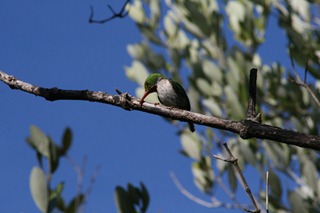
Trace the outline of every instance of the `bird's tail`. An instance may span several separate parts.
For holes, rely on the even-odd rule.
[[[189,122],[188,121],[189,128],[191,132],[194,132],[195,131],[195,127],[193,123]]]

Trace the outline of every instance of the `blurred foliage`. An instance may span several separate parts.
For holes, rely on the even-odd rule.
[[[128,78],[138,83],[137,96],[141,97],[143,92],[143,83],[149,72],[159,72],[181,83],[187,88],[193,111],[214,116],[237,120],[245,119],[247,106],[249,69],[258,68],[258,95],[257,106],[262,115],[263,123],[290,129],[309,134],[320,134],[320,109],[305,88],[291,82],[296,76],[294,66],[287,67],[279,61],[269,64],[264,63],[263,56],[257,50],[268,41],[268,22],[276,20],[278,24],[277,29],[287,42],[277,48],[286,48],[289,57],[298,65],[299,70],[308,68],[308,75],[312,77],[309,87],[319,100],[320,94],[320,32],[319,5],[317,1],[295,0],[278,1],[274,0],[226,0],[222,1],[208,0],[134,0],[129,7],[129,15],[136,23],[142,35],[141,41],[126,47],[133,60],[132,65],[125,68]],[[248,167],[255,168],[254,175],[260,183],[258,188],[251,189],[258,198],[259,205],[264,207],[265,191],[265,171],[270,170],[270,202],[269,211],[274,212],[320,212],[320,203],[319,156],[315,151],[264,140],[242,140],[238,136],[214,129],[197,127],[197,135],[181,131],[182,154],[194,160],[191,167],[195,184],[204,193],[208,195],[208,200],[217,200],[220,196],[213,193],[221,186],[220,177],[228,180],[232,194],[228,194],[233,202],[238,202],[231,198],[239,189],[233,169],[225,163],[212,159],[212,154],[223,156],[222,142],[227,142],[233,153],[239,160],[239,164],[244,170]],[[277,49],[271,49],[270,53],[277,55]]]
[[[53,212],[57,212],[72,213],[78,212],[79,209],[86,199],[85,194],[80,192],[72,198],[70,202],[67,204],[62,196],[64,186],[64,182],[60,182],[56,187],[52,187],[52,178],[58,168],[60,159],[67,154],[72,142],[72,131],[67,127],[63,133],[61,145],[57,145],[50,137],[45,135],[37,126],[30,126],[30,135],[27,139],[27,142],[35,152],[39,165],[40,166],[34,166],[31,172],[30,179],[30,188],[33,199],[36,205],[40,211],[46,213]]]
[[[146,188],[143,183],[139,183],[141,188],[136,187],[129,183],[127,186],[127,190],[120,186],[117,186],[115,190],[115,199],[117,207],[118,212],[121,213],[145,213],[148,207],[149,203],[149,194]]]
[[[82,208],[89,194],[78,191],[77,194],[71,199],[70,203],[66,203],[64,198],[61,196],[64,188],[64,182],[60,182],[56,187],[52,187],[52,177],[57,170],[62,157],[66,156],[72,142],[72,131],[67,127],[63,133],[61,145],[57,145],[50,137],[45,135],[37,126],[30,126],[30,135],[26,140],[27,142],[35,152],[39,165],[33,167],[30,176],[30,189],[33,200],[40,211],[44,213],[57,212],[70,213],[85,212]],[[140,183],[140,188],[136,187],[129,183],[126,191],[122,186],[117,186],[115,190],[115,200],[117,207],[119,213],[145,213],[148,207],[150,200],[147,189],[143,183]],[[47,165],[43,164],[47,161]],[[78,184],[82,184],[79,181]],[[135,207],[139,209],[137,211]]]

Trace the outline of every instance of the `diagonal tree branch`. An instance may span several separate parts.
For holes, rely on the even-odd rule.
[[[234,121],[216,117],[201,114],[184,110],[144,102],[142,106],[140,104],[138,98],[132,96],[127,93],[122,93],[118,90],[119,95],[113,95],[99,91],[96,92],[88,90],[65,90],[57,88],[45,88],[33,85],[19,80],[12,76],[0,71],[0,80],[9,85],[11,89],[16,89],[42,97],[49,101],[66,100],[81,100],[85,101],[96,102],[113,105],[128,110],[135,110],[157,115],[164,117],[182,121],[190,121],[196,124],[224,130],[239,134],[244,139],[254,138],[263,139],[267,139],[287,144],[316,150],[320,150],[320,136],[306,134],[273,126],[258,123],[250,120],[238,121]]]

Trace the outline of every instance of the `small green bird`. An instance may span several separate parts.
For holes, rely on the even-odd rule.
[[[141,106],[144,100],[150,93],[157,92],[158,100],[159,98],[160,103],[166,106],[173,107],[189,111],[191,108],[189,99],[185,91],[182,86],[178,83],[158,73],[153,73],[147,77],[144,84],[145,92],[140,102]],[[188,122],[190,131],[194,132],[195,130],[194,124],[192,122]]]

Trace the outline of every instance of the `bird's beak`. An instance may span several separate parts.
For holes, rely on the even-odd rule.
[[[148,90],[146,91],[145,92],[143,96],[140,101],[140,106],[142,106],[142,104],[145,98],[151,93],[156,92],[157,85],[156,87],[156,85],[152,87]]]

